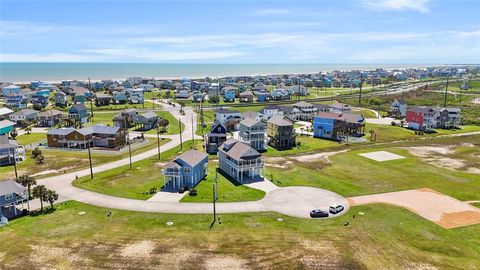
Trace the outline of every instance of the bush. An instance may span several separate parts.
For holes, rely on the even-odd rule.
[[[197,196],[197,190],[194,188],[192,188],[189,193],[190,196]]]

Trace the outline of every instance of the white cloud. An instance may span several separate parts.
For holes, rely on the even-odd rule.
[[[159,51],[140,48],[103,48],[99,49],[83,50],[87,53],[91,53],[115,59],[125,59],[149,61],[170,61],[201,60],[220,59],[243,55],[243,53],[239,51],[231,51],[227,50],[219,51]]]
[[[422,13],[426,13],[430,11],[428,5],[429,0],[364,0],[363,3],[366,7],[376,10],[414,10]]]

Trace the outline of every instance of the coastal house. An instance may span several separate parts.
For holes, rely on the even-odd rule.
[[[129,102],[129,103],[134,104],[143,104],[144,102],[144,89],[142,88],[129,88],[124,91],[126,91],[126,95]]]
[[[110,105],[113,99],[111,95],[107,94],[96,94],[95,99],[95,103],[97,107],[106,106]]]
[[[205,94],[199,91],[193,91],[192,96],[192,102],[197,103],[199,103],[204,102],[205,98]]]
[[[113,122],[113,126],[124,128],[128,129],[135,126],[135,118],[138,112],[136,109],[124,109],[115,116],[114,115]]]
[[[318,108],[314,105],[310,103],[308,103],[304,101],[301,101],[294,104],[293,103],[293,108],[299,110],[296,112],[296,116],[295,120],[300,121],[311,121],[316,113]]]
[[[43,93],[39,91],[32,95],[32,96],[30,99],[30,100],[33,105],[32,104],[33,109],[37,110],[41,110],[48,106],[49,100],[49,95],[45,93]]]
[[[402,99],[398,100],[396,99],[392,102],[390,112],[391,110],[391,114],[397,117],[404,117],[406,116],[407,106],[406,102]]]
[[[226,89],[223,94],[224,98],[224,101],[227,102],[233,102],[235,101],[235,97],[236,95],[235,90],[231,89]]]
[[[184,89],[179,89],[178,91],[177,89],[176,95],[175,95],[177,99],[186,99],[190,98],[190,94],[188,90]]]
[[[429,132],[433,131],[436,127],[438,114],[438,111],[433,108],[429,107],[421,106],[412,106],[407,109],[406,116],[406,120],[408,123],[408,128],[418,130]]]
[[[25,108],[27,107],[28,99],[23,95],[22,94],[10,93],[11,94],[7,94],[5,97],[6,106],[13,109],[18,109]]]
[[[328,105],[329,109],[330,112],[339,113],[351,113],[351,107],[347,104],[339,103],[336,103]]]
[[[233,139],[229,139],[220,146],[217,153],[218,157],[220,170],[235,180],[241,183],[246,183],[263,180],[263,171],[265,164],[260,153],[256,150],[246,143]]]
[[[164,181],[163,190],[169,190],[176,191],[186,187],[191,188],[195,187],[208,173],[208,155],[193,149],[191,149],[176,158],[164,166],[162,173],[164,177]]]
[[[62,108],[67,106],[67,94],[61,91],[58,91],[55,95],[54,99],[55,105],[55,106],[59,107],[63,107]]]
[[[34,110],[28,109],[22,109],[22,110],[15,112],[9,115],[9,119],[14,122],[18,124],[20,122],[27,122],[35,120],[36,117],[38,113],[39,112]]]
[[[245,102],[252,103],[254,98],[254,96],[253,92],[249,91],[244,91],[246,92],[243,92],[239,94],[240,102]]]
[[[10,94],[20,94],[21,90],[22,89],[18,86],[14,85],[10,85],[2,87],[2,95],[5,97]]]
[[[157,114],[155,112],[151,111],[147,111],[136,115],[134,119],[135,123],[135,127],[136,126],[138,130],[147,131],[145,130],[150,130],[156,127],[157,122],[159,118]]]
[[[459,108],[454,108],[448,107],[446,108],[442,108],[438,109],[438,115],[437,119],[436,128],[449,129],[456,129],[460,127],[461,121],[461,109]]]
[[[11,165],[21,162],[25,160],[25,150],[24,146],[20,145],[14,140],[9,140],[8,135],[0,135],[0,166],[4,166]]]
[[[9,115],[14,112],[14,111],[10,109],[5,107],[1,107],[0,110],[0,120],[2,120],[9,119]]]
[[[280,88],[276,88],[278,89],[274,89],[271,94],[271,99],[274,100],[286,100],[290,99],[290,95],[288,91],[286,89]]]
[[[238,124],[242,119],[241,114],[239,111],[235,110],[230,110],[222,108],[221,109],[217,109],[215,112],[215,122],[219,123],[226,127],[228,131],[235,130],[238,128]]]
[[[113,91],[112,94],[113,103],[116,104],[126,104],[127,102],[126,92],[124,91]]]
[[[270,93],[266,90],[258,90],[253,92],[254,96],[257,98],[257,102],[264,102],[269,101],[271,97]]]
[[[258,151],[266,151],[267,140],[266,129],[266,123],[247,117],[239,123],[239,139],[244,142],[249,144],[253,148]]]
[[[60,111],[52,109],[53,110],[49,110],[38,113],[36,117],[37,126],[42,127],[51,127],[57,125],[61,122],[63,117],[63,113]]]
[[[278,150],[290,149],[296,146],[296,136],[294,128],[294,121],[287,117],[278,115],[270,118],[267,122],[267,128],[268,144]]]
[[[127,130],[119,127],[115,127],[98,124],[80,129],[69,128],[51,129],[47,132],[47,141],[48,147],[64,148],[87,149],[89,146],[92,147],[118,148],[125,144],[127,140]]]
[[[85,103],[87,98],[85,94],[83,93],[78,93],[74,95],[73,102],[75,104],[83,104]]]
[[[1,120],[0,123],[0,135],[9,134],[14,128],[15,122],[9,121],[11,120]]]
[[[338,141],[342,140],[348,136],[361,136],[364,134],[365,126],[365,121],[362,115],[357,114],[353,114],[347,113],[341,114],[330,112],[321,112],[316,116],[314,117],[313,122],[314,137],[319,138],[328,139]]]
[[[264,118],[264,116],[259,112],[251,111],[247,111],[243,113],[242,114],[242,119],[250,118],[253,119],[258,122],[263,120]]]
[[[221,144],[227,140],[227,130],[222,124],[218,123],[213,123],[215,124],[212,124],[210,132],[204,135],[204,145],[205,149],[208,154],[213,154],[217,153],[218,148]]]
[[[284,114],[284,113],[280,106],[276,105],[268,105],[258,112],[262,114],[263,121],[269,121],[267,120],[275,116],[283,116]]]
[[[88,122],[89,114],[85,105],[83,104],[75,104],[70,107],[68,111],[68,116],[70,120],[71,118],[74,122],[78,123],[82,123],[84,124]]]
[[[4,181],[0,181],[0,218],[4,217],[8,220],[13,218],[21,214],[25,211],[29,211],[29,201],[27,188],[21,185],[13,180],[6,180]]]

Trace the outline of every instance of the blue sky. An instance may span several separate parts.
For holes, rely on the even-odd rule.
[[[334,1],[148,1],[105,0],[101,1],[59,0],[51,1],[0,0],[0,62],[122,62],[201,63],[480,63],[480,1],[466,0],[380,0]]]

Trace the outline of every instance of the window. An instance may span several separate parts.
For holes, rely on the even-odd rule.
[[[9,193],[11,194],[5,194],[5,200],[8,200],[6,201],[11,200],[13,199],[13,193]]]
[[[184,172],[186,173],[190,173],[190,168],[186,167],[185,169],[184,167]]]

